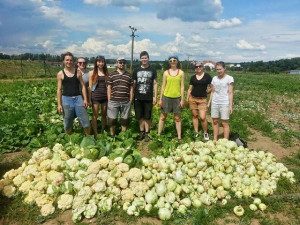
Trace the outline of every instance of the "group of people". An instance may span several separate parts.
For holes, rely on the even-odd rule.
[[[93,70],[89,71],[86,68],[87,64],[85,58],[81,57],[77,58],[76,69],[73,65],[74,56],[69,52],[62,54],[64,69],[58,72],[57,77],[57,90],[58,112],[63,113],[64,129],[69,135],[72,131],[73,121],[77,117],[81,125],[84,129],[86,135],[90,135],[91,131],[89,117],[86,109],[89,105],[93,110],[92,123],[93,134],[96,139],[99,131],[97,123],[100,107],[101,109],[101,133],[105,130],[107,124],[110,128],[110,135],[114,137],[119,114],[120,114],[121,131],[125,131],[129,123],[131,112],[131,105],[134,105],[135,116],[138,121],[140,132],[137,137],[138,140],[150,141],[149,133],[151,126],[152,108],[157,103],[158,91],[157,72],[149,63],[149,53],[143,50],[140,54],[140,67],[134,69],[132,74],[126,71],[126,60],[123,56],[118,58],[116,64],[116,70],[112,72],[108,72],[105,57],[100,55],[95,58]],[[226,68],[224,62],[220,62],[216,63],[216,70],[218,75],[212,78],[209,74],[204,72],[204,65],[200,62],[195,63],[195,74],[190,78],[189,87],[187,93],[186,101],[192,113],[192,121],[196,137],[199,137],[199,118],[203,130],[204,140],[209,140],[206,115],[210,106],[213,123],[213,140],[217,140],[219,132],[219,120],[221,120],[224,130],[224,138],[229,138],[230,129],[229,126],[229,117],[233,110],[233,77],[225,73]],[[181,120],[181,111],[184,106],[184,72],[180,68],[180,63],[177,55],[168,57],[170,68],[163,73],[163,77],[159,99],[158,103],[161,109],[161,113],[158,125],[158,136],[162,133],[165,122],[168,114],[173,112],[178,141],[182,141]],[[208,102],[206,96],[210,94]]]

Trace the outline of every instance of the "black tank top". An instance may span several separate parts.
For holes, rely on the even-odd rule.
[[[64,75],[64,79],[62,81],[63,90],[62,95],[67,96],[76,96],[80,95],[79,87],[80,85],[79,81],[77,77],[77,70],[75,70],[75,72],[73,76],[72,77],[68,77],[65,73],[63,69],[62,71]]]

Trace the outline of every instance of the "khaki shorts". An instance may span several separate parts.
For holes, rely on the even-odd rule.
[[[207,99],[205,98],[196,98],[192,96],[190,96],[189,101],[189,108],[192,110],[198,109],[200,111],[207,111]]]

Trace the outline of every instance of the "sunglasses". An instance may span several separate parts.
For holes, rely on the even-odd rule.
[[[173,62],[177,62],[177,59],[170,59],[169,62],[172,63]]]
[[[119,61],[118,63],[120,64],[124,64],[125,66],[126,62],[122,61]]]
[[[195,68],[202,68],[202,66],[195,66]]]
[[[81,64],[79,65],[84,64],[87,62],[78,62],[78,64]]]

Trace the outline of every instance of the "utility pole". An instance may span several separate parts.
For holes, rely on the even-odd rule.
[[[134,42],[134,38],[138,35],[135,35],[135,32],[138,30],[132,26],[129,26],[129,27],[131,30],[132,34],[129,36],[132,37],[132,41],[131,52],[131,58],[130,73],[134,72],[133,71],[133,56]]]

